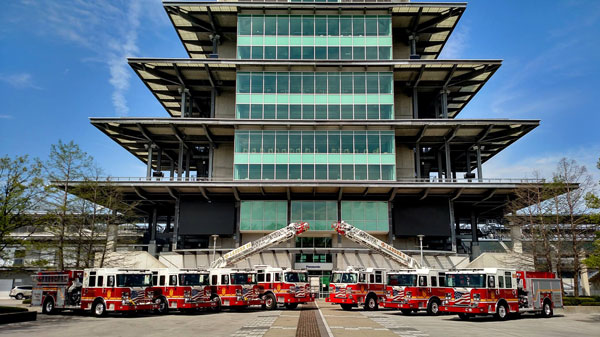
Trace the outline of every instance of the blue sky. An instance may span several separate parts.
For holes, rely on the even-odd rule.
[[[52,144],[59,140],[73,140],[94,157],[110,176],[141,176],[145,174],[145,166],[91,125],[88,118],[124,116],[135,117],[166,117],[167,114],[126,63],[126,56],[147,57],[187,57],[185,52],[159,0],[70,1],[56,0],[16,0],[4,3],[0,18],[0,144],[0,155],[27,154],[45,159]],[[442,58],[479,59],[504,59],[503,66],[460,114],[460,118],[540,119],[542,125],[484,165],[484,175],[488,177],[529,177],[534,169],[546,176],[550,175],[560,157],[574,158],[599,177],[595,164],[600,154],[600,116],[598,105],[600,93],[600,45],[597,38],[600,33],[600,1],[591,0],[553,1],[522,1],[516,0],[492,1],[476,0],[468,3],[467,9],[444,51]]]

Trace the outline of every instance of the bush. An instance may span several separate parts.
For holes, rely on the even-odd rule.
[[[576,306],[580,305],[583,306],[600,306],[600,296],[595,296],[591,297],[564,297],[563,300],[563,304],[565,305]]]
[[[31,299],[26,299],[22,301],[22,304],[31,304]]]

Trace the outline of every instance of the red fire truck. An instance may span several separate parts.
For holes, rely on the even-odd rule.
[[[151,285],[151,272],[147,270],[139,270],[111,268],[94,268],[94,269],[39,272],[33,276],[32,306],[41,305],[43,313],[50,314],[63,310],[90,310],[94,316],[104,316],[108,312],[134,312],[154,309],[155,306],[147,291]]]
[[[442,311],[457,313],[461,319],[466,320],[476,315],[488,315],[493,314],[497,319],[504,320],[508,319],[509,314],[537,313],[544,317],[552,317],[553,309],[562,307],[562,295],[560,281],[553,273],[543,272],[530,272],[496,268],[459,270],[446,273],[446,285],[452,287],[453,291],[447,293],[440,309]]]
[[[222,306],[227,307],[233,307],[244,308],[253,305],[263,305],[264,301],[261,297],[264,292],[264,288],[257,284],[257,272],[251,269],[227,268],[216,268],[210,270],[210,274],[212,290],[212,299],[216,304],[215,310],[219,311]]]
[[[429,315],[438,315],[440,306],[450,288],[445,287],[445,271],[422,268],[420,269],[409,269],[387,272],[387,279],[386,300],[382,303],[382,307],[400,309],[402,313],[407,315],[420,310],[426,310]]]
[[[378,303],[385,301],[385,269],[377,268],[359,268],[349,267],[345,270],[341,271],[333,271],[330,286],[330,291],[329,296],[325,301],[334,304],[340,304],[343,310],[350,310],[354,307],[364,306],[365,310],[378,310]]]
[[[308,282],[308,273],[305,271],[279,268],[263,265],[256,265],[258,284],[264,287],[263,299],[265,300],[264,308],[269,310],[276,309],[278,304],[282,304],[289,309],[295,309],[300,304],[314,301],[314,298],[310,291],[310,286]]]
[[[186,311],[191,311],[208,308],[215,308],[217,303],[211,299],[212,291],[209,274],[208,270],[194,269],[175,269],[161,268],[152,270],[153,287],[151,289],[153,292],[153,299],[157,306],[156,313],[166,314],[170,309]]]

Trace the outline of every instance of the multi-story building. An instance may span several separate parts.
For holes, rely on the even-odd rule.
[[[256,263],[309,268],[313,274],[327,275],[329,270],[350,265],[397,267],[332,232],[331,222],[344,220],[403,250],[417,252],[420,234],[429,255],[436,255],[425,263],[455,262],[459,254],[479,254],[478,231],[474,224],[468,234],[460,231],[464,224],[500,223],[506,204],[524,179],[485,179],[482,166],[485,162],[540,124],[537,120],[458,119],[459,114],[501,65],[501,60],[441,60],[437,58],[464,11],[467,4],[394,1],[289,1],[163,2],[164,7],[190,57],[178,59],[131,58],[128,63],[168,113],[164,118],[91,118],[91,123],[147,165],[147,176],[112,180],[148,219],[150,231],[150,251],[179,266],[207,265],[214,255],[229,250],[294,221],[308,221],[312,229],[284,247],[273,248],[252,259]]]

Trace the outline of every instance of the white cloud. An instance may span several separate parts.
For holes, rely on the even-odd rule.
[[[450,36],[449,40],[447,42],[441,52],[440,59],[458,59],[462,57],[464,52],[468,47],[469,29],[467,25],[463,23],[457,26]]]
[[[12,115],[4,114],[0,114],[0,119],[13,119],[13,116]]]
[[[19,89],[24,89],[28,88],[37,89],[43,89],[35,84],[33,80],[33,76],[28,73],[15,73],[13,74],[0,74],[0,81],[4,82],[13,87]]]

